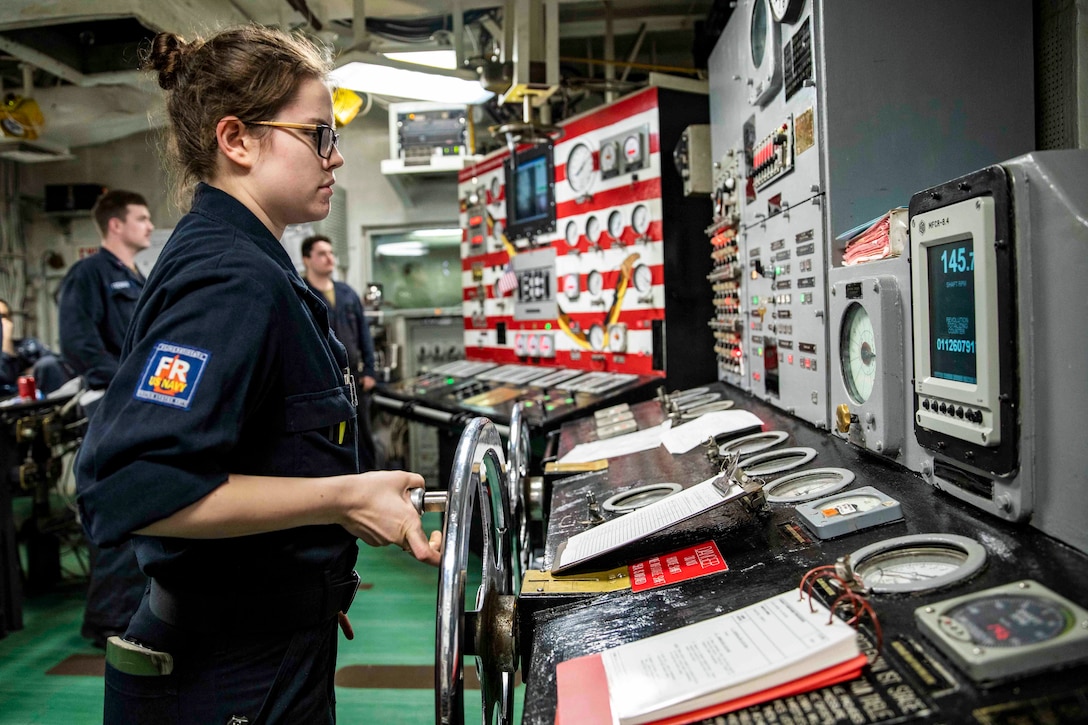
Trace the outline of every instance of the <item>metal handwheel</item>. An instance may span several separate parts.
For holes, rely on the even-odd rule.
[[[474,418],[464,430],[456,451],[448,491],[443,495],[413,490],[413,500],[418,510],[443,510],[442,499],[446,499],[437,607],[436,640],[436,720],[443,725],[461,725],[464,721],[463,659],[465,654],[474,655],[481,687],[483,723],[512,724],[514,679],[518,658],[514,582],[511,567],[513,544],[506,483],[506,469],[501,440],[492,422],[485,418]],[[480,513],[483,544],[481,581],[473,612],[466,609],[465,601],[471,525],[474,509]]]
[[[512,515],[511,522],[516,547],[512,561],[514,565],[513,578],[515,590],[520,586],[523,575],[529,568],[531,552],[528,513],[528,491],[531,448],[529,429],[523,403],[518,403],[514,407],[511,417],[507,454],[509,506]]]

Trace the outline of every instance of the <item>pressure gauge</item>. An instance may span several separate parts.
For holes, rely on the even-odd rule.
[[[623,323],[616,323],[608,326],[608,347],[611,352],[622,353],[626,351],[627,343],[627,325]]]
[[[804,0],[770,0],[770,8],[772,16],[776,22],[793,22],[799,16],[804,4]]]
[[[600,167],[603,174],[609,174],[614,172],[617,167],[617,149],[615,143],[607,143],[602,145],[600,152]]]
[[[605,510],[615,513],[627,513],[656,502],[683,489],[680,484],[670,482],[645,485],[633,488],[616,494],[605,500],[602,505]]]
[[[732,455],[747,456],[777,446],[788,438],[788,434],[784,431],[764,431],[732,439],[719,446],[719,454],[723,456]]]
[[[851,470],[840,468],[816,468],[801,471],[778,478],[764,487],[767,502],[795,504],[826,496],[841,490],[851,484],[856,476]]]
[[[619,210],[614,210],[609,215],[607,223],[608,232],[613,239],[618,241],[622,234],[624,228],[623,217]]]
[[[850,558],[854,571],[862,580],[866,587],[877,593],[912,593],[930,591],[964,581],[978,572],[986,562],[986,551],[978,542],[963,536],[939,533],[907,535],[884,540],[864,547],[852,553]]]
[[[593,269],[587,276],[587,290],[590,295],[595,298],[600,297],[603,291],[603,278],[599,271]]]
[[[631,225],[634,231],[640,236],[645,235],[648,230],[650,223],[650,216],[648,208],[644,204],[639,204],[633,209],[632,216]]]
[[[601,233],[601,227],[599,219],[595,215],[591,215],[586,222],[585,234],[590,243],[597,244]]]
[[[581,287],[580,282],[580,276],[576,273],[572,273],[564,276],[563,281],[563,292],[569,299],[574,300],[580,296]]]
[[[579,194],[584,193],[589,187],[593,179],[594,172],[593,155],[589,147],[582,143],[577,143],[568,156],[566,164],[566,177],[573,191]]]
[[[491,203],[498,203],[501,190],[501,184],[499,176],[495,175],[491,180],[490,185]]]
[[[681,419],[685,421],[692,420],[708,413],[728,410],[734,407],[735,403],[731,400],[715,400],[717,401],[702,404],[684,410],[681,415]]]
[[[767,9],[767,0],[754,0],[754,4],[750,24],[750,43],[751,59],[755,68],[759,69],[763,62],[766,50],[766,43],[769,21]]]
[[[526,349],[527,349],[527,355],[531,357],[535,357],[539,356],[539,336],[536,334],[530,334],[528,337]]]
[[[575,221],[571,220],[567,224],[565,228],[565,239],[568,245],[572,247],[577,246],[579,239],[579,234],[577,225]]]
[[[589,341],[592,348],[599,351],[604,349],[605,342],[605,333],[604,328],[600,325],[593,325],[589,331]]]
[[[539,337],[539,355],[543,358],[549,358],[554,357],[555,352],[554,339],[553,334],[541,334]]]
[[[937,647],[976,682],[987,684],[1005,680],[1022,678],[1025,674],[1069,666],[1088,657],[1088,611],[1035,581],[1024,580],[920,607],[913,612],[919,628]]]
[[[641,294],[646,294],[650,292],[653,285],[652,270],[645,264],[636,266],[633,272],[633,283],[636,290]]]
[[[872,393],[876,382],[877,370],[876,340],[872,322],[864,306],[855,302],[848,307],[844,315],[841,327],[840,358],[843,379],[850,397],[858,404],[866,403]]]
[[[765,476],[794,469],[811,461],[817,454],[814,449],[806,447],[797,447],[793,448],[786,448],[759,454],[740,460],[740,466],[749,476]]]
[[[686,396],[678,398],[674,398],[673,402],[679,410],[684,411],[696,407],[720,400],[722,397],[722,393],[708,391],[701,394],[692,396]]]
[[[873,487],[864,487],[842,492],[814,501],[797,506],[796,511],[808,527],[821,539],[829,539],[881,524],[888,523],[902,519],[902,511],[900,503]]]
[[[641,136],[637,134],[633,134],[626,137],[623,142],[623,153],[628,167],[638,163],[641,159],[643,153]]]

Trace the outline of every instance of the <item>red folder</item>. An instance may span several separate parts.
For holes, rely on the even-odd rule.
[[[562,662],[557,667],[557,705],[555,725],[610,725],[613,721],[609,699],[607,680],[601,654],[597,653]],[[766,702],[807,692],[858,678],[867,662],[866,655],[860,654],[853,658],[789,682],[729,701],[654,721],[650,725],[683,725]]]

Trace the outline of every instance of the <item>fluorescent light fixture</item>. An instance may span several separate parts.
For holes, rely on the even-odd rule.
[[[422,71],[419,65],[400,62],[380,55],[355,51],[347,54],[341,60],[343,64],[331,72],[330,77],[334,84],[351,90],[401,98],[470,105],[482,103],[493,97],[493,93],[485,89],[473,73],[466,71],[435,69]]]
[[[388,58],[402,62],[450,70],[456,69],[456,52],[450,48],[443,50],[412,51],[396,52],[388,52],[381,54]]]
[[[410,233],[412,237],[427,238],[438,238],[454,236],[460,238],[462,235],[462,230],[459,228],[431,228],[416,230]]]
[[[395,242],[378,245],[374,253],[379,256],[424,256],[428,254],[428,249],[426,245],[421,242],[405,241],[407,242]]]

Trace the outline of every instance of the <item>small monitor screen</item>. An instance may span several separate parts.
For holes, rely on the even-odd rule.
[[[971,237],[963,240],[927,247],[929,301],[930,359],[932,375],[937,378],[977,385],[975,284],[973,243]]]
[[[546,218],[550,211],[547,159],[542,155],[516,165],[514,182],[515,190],[515,218],[517,222],[522,223]]]

